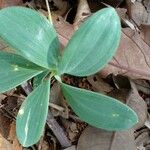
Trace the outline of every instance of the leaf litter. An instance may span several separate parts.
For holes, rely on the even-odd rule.
[[[150,122],[148,117],[150,112],[150,44],[150,0],[139,0],[132,2],[130,0],[113,2],[105,1],[102,3],[98,1],[83,0],[79,0],[79,5],[71,0],[67,1],[48,0],[52,8],[54,24],[63,48],[65,47],[74,32],[83,21],[89,16],[91,11],[92,13],[107,5],[113,5],[116,9],[120,9],[123,28],[122,29],[122,37],[121,42],[116,54],[113,59],[101,72],[87,78],[76,78],[72,76],[68,76],[64,77],[65,82],[71,85],[98,92],[107,94],[116,97],[134,109],[137,113],[139,117],[139,122],[133,129],[122,132],[109,132],[91,127],[79,119],[73,112],[70,107],[66,104],[59,90],[55,84],[55,80],[52,85],[53,91],[53,103],[57,106],[65,109],[65,113],[50,106],[53,114],[62,128],[64,128],[67,136],[73,145],[65,149],[67,150],[80,150],[89,149],[94,150],[98,149],[105,150],[118,150],[122,149],[127,150],[142,149],[149,150],[150,146],[149,126]],[[21,88],[17,88],[17,90],[0,95],[0,101],[2,114],[0,118],[1,122],[6,122],[10,120],[4,127],[0,126],[0,141],[6,144],[2,144],[2,149],[12,149],[19,150],[23,149],[16,139],[14,123],[15,117],[18,109],[23,100],[26,95]],[[44,150],[48,149],[57,150],[62,149],[59,140],[51,130],[50,127],[46,127],[44,136],[38,144],[30,148],[33,149],[39,149]],[[13,0],[10,4],[9,0],[5,1],[1,0],[0,3],[0,8],[13,5],[22,5],[31,7],[47,14],[46,11],[45,3],[39,0],[22,2],[21,0]],[[0,41],[0,49],[5,51],[9,47],[2,41]],[[123,84],[122,88],[122,82],[123,82],[129,80],[130,88]],[[73,21],[72,25],[66,21],[71,16]],[[126,80],[123,77],[123,81],[120,80],[117,75],[123,76],[128,79]],[[108,76],[113,73],[113,80]],[[78,6],[77,12],[72,12]],[[126,7],[125,3],[130,2],[130,4]],[[56,97],[57,93],[60,93],[58,98]],[[85,3],[87,7],[84,7]]]

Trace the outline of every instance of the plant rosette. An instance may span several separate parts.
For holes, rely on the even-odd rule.
[[[124,130],[130,128],[138,122],[137,114],[128,106],[115,99],[102,94],[93,92],[68,85],[61,81],[61,77],[63,74],[67,74],[81,77],[91,75],[99,71],[111,60],[117,49],[120,41],[121,33],[121,29],[120,20],[114,8],[106,8],[99,11],[94,14],[82,24],[78,30],[74,34],[66,47],[62,56],[60,54],[60,44],[55,30],[52,24],[43,16],[37,12],[31,9],[22,7],[9,7],[0,10],[0,37],[6,41],[11,47],[15,49],[15,53],[0,52],[0,92],[4,92],[13,88],[34,77],[34,90],[30,93],[22,104],[18,113],[16,121],[16,131],[19,142],[25,147],[30,146],[38,142],[43,133],[47,117],[50,92],[50,83],[51,77],[55,77],[61,85],[62,91],[68,103],[76,114],[84,121],[93,126],[104,129],[113,131]]]

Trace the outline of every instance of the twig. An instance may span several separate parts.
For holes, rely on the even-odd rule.
[[[51,13],[48,0],[44,0],[46,1],[46,5],[48,12],[48,17],[51,24],[53,24],[52,20]]]
[[[66,110],[62,107],[53,103],[49,103],[49,106],[61,112],[65,111]]]
[[[49,111],[48,110],[47,123],[48,127],[52,130],[59,142],[63,148],[66,148],[71,146],[71,143],[67,137],[64,131],[60,126],[53,116],[51,112]],[[29,95],[32,91],[32,87],[30,83],[28,82],[26,82],[21,85],[21,86],[24,90],[27,95]]]
[[[113,132],[111,143],[109,147],[109,150],[112,150],[114,142],[115,142],[116,138],[116,136],[117,132]]]
[[[118,64],[117,63],[109,62],[109,64],[113,66],[121,69],[126,70],[132,73],[137,74],[141,76],[144,76],[150,78],[150,73],[146,72],[133,68],[129,68],[129,67]]]

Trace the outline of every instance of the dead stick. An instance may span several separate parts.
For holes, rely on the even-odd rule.
[[[54,134],[63,148],[66,148],[71,146],[71,142],[70,141],[67,137],[64,131],[55,119],[50,111],[48,111],[47,122],[48,127],[52,130]],[[28,82],[26,82],[21,85],[21,86],[24,90],[27,95],[29,95],[32,91],[32,87],[30,83]]]

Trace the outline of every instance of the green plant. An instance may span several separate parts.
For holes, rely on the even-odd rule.
[[[119,44],[121,32],[120,20],[117,14],[113,8],[106,8],[99,11],[90,17],[75,33],[65,49],[62,57],[60,54],[60,45],[55,31],[53,25],[49,23],[45,17],[30,9],[21,7],[11,7],[0,10],[0,37],[10,44],[15,50],[15,53],[0,52],[0,92],[4,92],[13,88],[34,77],[34,90],[26,99],[23,103],[18,113],[16,123],[16,128],[17,136],[21,144],[26,147],[32,145],[38,141],[43,132],[46,120],[48,109],[50,86],[50,79],[54,76],[61,85],[62,91],[67,101],[78,116],[86,122],[96,127],[114,131],[119,130],[127,129],[133,126],[138,121],[137,116],[133,110],[124,104],[115,99],[101,94],[70,86],[61,81],[61,76],[64,74],[68,74],[81,77],[93,74],[104,67],[113,56]]]

